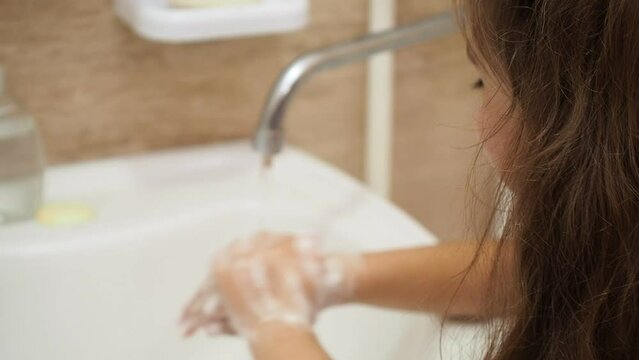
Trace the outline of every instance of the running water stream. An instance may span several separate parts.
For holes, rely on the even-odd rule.
[[[257,231],[268,231],[271,227],[269,214],[272,210],[273,202],[272,197],[273,165],[271,159],[265,159],[262,163],[259,172],[257,182],[257,199],[258,203],[257,224]]]

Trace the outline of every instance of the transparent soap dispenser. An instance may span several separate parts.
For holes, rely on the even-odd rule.
[[[43,182],[43,172],[45,163],[42,144],[36,124],[33,118],[24,112],[5,94],[4,73],[0,66],[0,225],[34,218],[41,202]]]

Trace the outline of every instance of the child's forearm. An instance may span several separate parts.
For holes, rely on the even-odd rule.
[[[491,242],[484,247],[477,263],[473,266],[463,282],[464,275],[476,252],[477,244],[468,242],[462,243],[456,242],[437,246],[368,254],[364,255],[360,269],[357,273],[355,291],[351,301],[374,305],[408,310],[438,312],[458,316],[482,316],[502,314],[487,314],[484,305],[485,297],[497,294],[489,290],[490,272],[495,262],[497,243]],[[510,254],[504,253],[496,274],[500,281],[510,281],[513,274]],[[508,250],[505,246],[504,251]]]

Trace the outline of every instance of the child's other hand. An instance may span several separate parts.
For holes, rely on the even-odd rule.
[[[250,339],[255,335],[258,327],[267,322],[278,322],[297,327],[310,328],[318,312],[324,307],[347,301],[353,290],[353,269],[357,261],[356,257],[343,255],[326,255],[321,252],[313,239],[262,233],[249,239],[233,243],[215,257],[212,272],[209,279],[186,309],[183,319],[187,325],[187,335],[191,335],[201,328],[212,329],[214,333],[237,333]],[[203,310],[207,300],[217,293],[220,297],[220,302],[208,313]]]

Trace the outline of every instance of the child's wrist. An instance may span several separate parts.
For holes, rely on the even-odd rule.
[[[310,327],[302,326],[286,322],[272,320],[274,321],[266,321],[259,324],[256,327],[252,332],[250,337],[247,338],[252,348],[265,348],[279,343],[284,340],[289,341],[293,341],[296,339],[303,339],[314,338],[314,334]]]
[[[354,302],[355,300],[355,295],[360,275],[364,268],[362,256],[358,254],[334,254],[326,257],[325,264],[326,273],[323,280],[324,298],[321,302],[322,308]]]
[[[362,302],[362,292],[366,292],[366,290],[369,286],[370,280],[370,268],[367,254],[360,254],[355,256],[348,262],[349,264],[346,277],[347,281],[345,285],[346,289],[342,304],[355,303]]]

